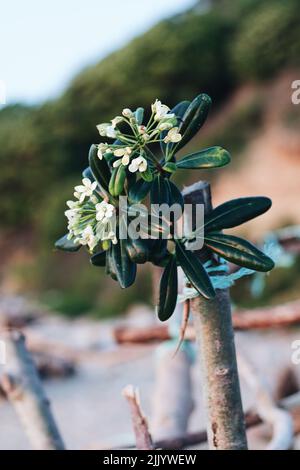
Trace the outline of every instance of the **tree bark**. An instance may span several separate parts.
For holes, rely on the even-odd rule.
[[[191,299],[191,310],[193,317],[196,339],[198,343],[199,351],[202,367],[202,380],[208,418],[207,429],[209,448],[213,450],[247,450],[247,443],[243,410],[242,406],[234,340],[234,336],[231,315],[231,307],[228,289],[217,289],[215,299],[207,300],[201,296]],[[199,182],[187,188],[182,192],[186,204],[204,204],[204,211],[207,215],[212,209],[210,189],[209,183]],[[212,258],[212,254],[205,248],[194,253],[202,262]]]

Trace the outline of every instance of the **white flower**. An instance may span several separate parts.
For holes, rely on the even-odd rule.
[[[74,196],[79,199],[80,204],[84,201],[85,197],[90,197],[94,194],[93,193],[97,186],[97,182],[92,183],[90,179],[88,178],[83,178],[82,183],[84,184],[75,187],[75,189]]]
[[[131,164],[129,166],[129,171],[133,173],[137,171],[142,172],[143,172],[147,170],[147,161],[144,157],[140,156],[132,160]]]
[[[106,201],[102,201],[101,203],[96,204],[96,220],[105,223],[109,220],[108,219],[112,218],[115,212],[115,207],[111,204],[107,203]]]
[[[180,141],[182,138],[181,134],[179,133],[178,132],[178,127],[174,127],[168,131],[168,133],[164,139],[164,142],[167,143],[172,142],[176,143]]]
[[[130,160],[130,156],[132,152],[132,149],[129,147],[124,147],[122,148],[117,149],[114,151],[114,155],[117,157],[122,157],[122,159],[120,160],[118,160],[113,163],[113,167],[115,167],[115,168],[121,165],[122,163],[125,167],[126,166],[128,165]]]
[[[66,202],[66,205],[71,209],[77,209],[81,206],[80,205],[79,201],[75,201],[69,200]]]
[[[117,148],[114,152],[114,155],[118,157],[120,157],[126,155],[130,155],[132,153],[132,149],[129,147],[123,147],[118,149]]]
[[[98,146],[98,148],[97,155],[100,160],[102,160],[104,153],[106,153],[108,149],[108,145],[103,143],[100,143]]]
[[[129,108],[125,108],[124,110],[123,108],[122,114],[124,117],[131,118],[134,114]]]
[[[128,165],[130,161],[130,157],[128,155],[124,155],[122,158],[122,159],[117,160],[113,163],[113,167],[116,168],[120,166],[122,164],[123,166],[127,166]]]
[[[114,129],[117,125],[118,124],[124,120],[122,116],[116,116],[115,118],[111,120],[112,126]]]
[[[93,229],[91,225],[88,225],[82,232],[80,238],[75,239],[75,243],[78,242],[83,245],[87,245],[91,251],[94,249],[98,242],[98,240],[94,233]]]
[[[109,123],[104,123],[96,126],[101,136],[105,136],[111,138],[116,138],[116,133],[115,129],[113,125]]]
[[[169,121],[162,121],[164,122],[160,122],[160,124],[156,127],[161,131],[168,130],[172,128],[173,124],[173,122]]]
[[[157,98],[156,100],[151,106],[152,111],[155,115],[154,114],[154,119],[157,121],[159,121],[163,119],[168,118],[174,117],[174,114],[169,114],[170,108],[166,105],[162,104]]]

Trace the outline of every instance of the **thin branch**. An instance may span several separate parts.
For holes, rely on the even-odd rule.
[[[153,448],[152,439],[148,428],[148,424],[146,418],[143,413],[141,408],[138,389],[134,388],[133,385],[128,385],[123,389],[122,394],[126,399],[129,405],[131,414],[132,423],[136,441],[136,448],[140,450],[152,450]]]
[[[180,348],[185,338],[185,335],[188,324],[190,312],[190,301],[188,298],[184,303],[182,318],[182,322],[180,328],[179,336],[179,340],[178,344],[174,353],[174,357],[176,355]]]

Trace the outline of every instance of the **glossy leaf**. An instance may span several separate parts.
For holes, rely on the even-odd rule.
[[[142,179],[139,179],[130,187],[128,195],[129,198],[132,203],[139,203],[144,200],[146,196],[147,196],[151,188],[152,184],[152,182],[147,182]]]
[[[178,169],[202,169],[220,167],[224,166],[230,162],[230,155],[226,150],[219,146],[205,149],[201,151],[190,154],[185,156],[175,164]]]
[[[118,281],[121,287],[122,288],[126,288],[133,284],[135,280],[136,274],[136,264],[130,260],[127,252],[126,245],[126,240],[121,239],[116,245],[112,245],[111,249],[112,255],[112,265]]]
[[[110,247],[106,252],[106,269],[105,271],[107,275],[110,275],[113,280],[117,281],[116,268],[115,270],[113,255],[113,246],[112,243]]]
[[[84,178],[89,178],[92,182],[96,180],[95,179],[93,174],[90,168],[91,167],[87,167],[84,171],[83,169],[82,176]]]
[[[181,133],[182,137],[181,141],[176,145],[176,151],[177,151],[189,142],[199,130],[204,123],[207,117],[211,104],[211,100],[209,96],[205,94],[200,94],[195,98],[187,109],[183,117],[183,121],[179,128],[179,132]]]
[[[184,203],[183,196],[178,188],[172,181],[168,180],[166,180],[169,190],[169,202],[170,206],[174,204],[179,204],[183,209]]]
[[[177,168],[176,164],[177,163],[169,161],[171,162],[167,162],[163,167],[163,170],[168,172],[170,173],[174,173],[177,169]]]
[[[149,183],[152,182],[153,178],[153,175],[150,167],[148,164],[146,171],[141,172],[140,175],[141,177],[144,181]]]
[[[177,268],[176,257],[172,256],[169,261],[165,268],[160,281],[159,298],[157,309],[158,318],[162,321],[166,321],[170,318],[174,311],[176,306],[178,289],[178,281]]]
[[[56,248],[63,251],[74,252],[78,251],[81,247],[83,245],[79,244],[75,244],[73,240],[70,240],[67,238],[68,234],[66,234],[55,242],[55,248]]]
[[[231,200],[215,208],[209,215],[205,217],[205,224],[204,228],[206,233],[212,231],[217,231],[238,226],[266,212],[272,206],[272,201],[266,197],[245,197]]]
[[[102,250],[103,251],[100,251],[91,256],[90,260],[92,265],[97,266],[104,267],[106,264],[106,251]]]
[[[209,299],[213,298],[215,296],[215,292],[209,276],[206,271],[202,264],[193,251],[187,250],[184,245],[180,241],[176,241],[176,257],[178,262],[182,268],[185,274],[190,282],[197,291],[206,298]]]
[[[131,260],[132,261],[138,264],[142,264],[149,260],[149,255],[150,257],[151,250],[153,243],[153,241],[149,239],[141,239],[143,238],[134,239],[128,238],[126,241],[126,246],[127,252]]]
[[[159,205],[164,203],[168,204],[169,202],[169,188],[166,179],[160,175],[157,175],[153,181],[150,196],[152,205],[153,204],[157,204]]]
[[[208,247],[220,256],[233,263],[253,270],[266,272],[271,270],[274,266],[273,260],[266,255],[251,243],[245,240],[235,236],[216,233],[210,233],[205,239],[205,245]]]
[[[107,192],[111,174],[110,169],[104,157],[100,160],[97,154],[97,146],[93,144],[90,148],[89,155],[89,165],[93,175],[101,187]]]
[[[170,254],[167,249],[167,239],[159,238],[155,240],[154,240],[149,259],[154,265],[161,266],[165,266],[170,258]]]

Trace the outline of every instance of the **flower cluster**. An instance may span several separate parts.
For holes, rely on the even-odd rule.
[[[97,182],[93,182],[88,178],[83,178],[82,185],[76,186],[74,194],[76,201],[68,200],[67,205],[69,209],[64,212],[68,220],[68,239],[73,240],[75,244],[86,245],[91,253],[99,243],[107,240],[111,240],[113,244],[117,243],[115,224],[115,206],[102,199],[96,190]]]
[[[115,169],[121,165],[128,168],[129,172],[134,173],[138,172],[142,173],[146,172],[149,164],[149,159],[153,161],[152,154],[146,151],[146,147],[150,144],[164,141],[165,144],[178,143],[182,137],[176,126],[177,120],[175,114],[170,112],[170,108],[157,99],[151,106],[151,115],[146,125],[143,124],[143,111],[141,107],[135,112],[128,108],[123,109],[122,114],[112,119],[110,123],[103,123],[98,125],[97,128],[101,136],[117,140],[114,144],[102,143],[98,144],[98,156],[100,160],[107,154],[112,155],[115,159],[113,166]]]

